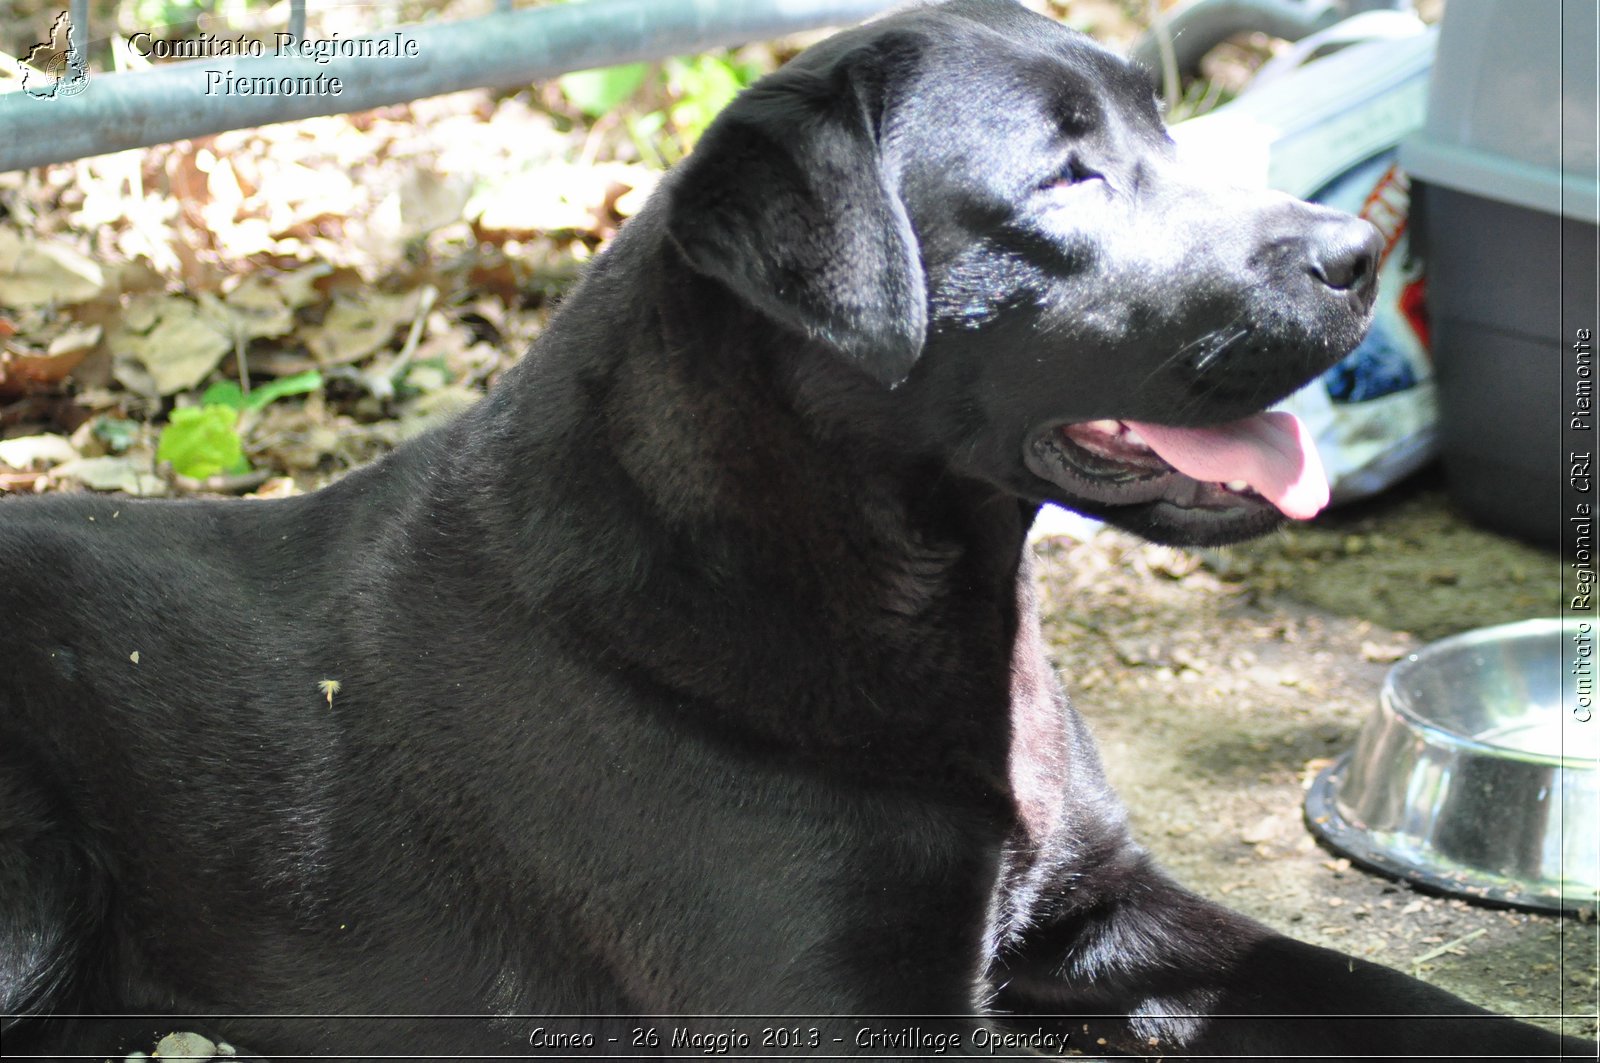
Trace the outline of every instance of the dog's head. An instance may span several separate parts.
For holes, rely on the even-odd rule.
[[[1056,502],[1168,542],[1221,542],[1259,533],[1287,516],[1308,517],[1326,502],[1326,484],[1306,434],[1291,417],[1261,412],[1334,363],[1364,335],[1374,296],[1377,234],[1367,223],[1280,195],[1203,183],[1177,164],[1145,76],[1085,37],[1005,0],[959,0],[905,14],[832,38],[745,93],[719,118],[671,186],[667,231],[690,265],[784,328],[817,340],[901,405],[910,437],[941,452],[956,469],[1031,500]]]

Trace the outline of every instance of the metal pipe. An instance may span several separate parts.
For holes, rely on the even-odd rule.
[[[1177,73],[1182,76],[1198,74],[1201,59],[1223,41],[1238,34],[1258,32],[1283,40],[1297,41],[1353,15],[1370,10],[1410,10],[1410,0],[1187,0],[1161,16],[1162,23],[1143,34],[1128,54],[1130,59],[1158,76],[1161,70],[1160,44],[1163,31],[1170,40]]]
[[[365,109],[477,87],[511,87],[577,70],[659,58],[775,37],[800,30],[853,23],[894,5],[897,0],[589,0],[451,22],[404,27],[376,37],[336,40],[386,42],[394,57],[264,55],[191,60],[96,79],[77,95],[40,99],[21,92],[0,96],[0,172],[242,128]],[[240,89],[264,78],[281,87],[284,77],[322,91],[246,96]]]
[[[1225,40],[1240,33],[1263,32],[1269,36],[1292,41],[1299,40],[1345,17],[1344,6],[1334,0],[1190,0],[1162,16],[1166,32],[1170,37],[1177,69],[1181,76],[1197,73],[1201,58]],[[1152,72],[1161,70],[1158,28],[1144,33],[1131,50],[1129,58]]]
[[[87,62],[90,17],[89,0],[69,0],[69,31],[70,45],[82,58],[82,62]]]

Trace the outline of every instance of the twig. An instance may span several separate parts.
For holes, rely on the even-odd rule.
[[[439,293],[437,288],[429,284],[420,288],[418,308],[401,349],[394,360],[386,366],[378,367],[364,373],[357,373],[369,393],[385,403],[394,397],[398,383],[419,345],[427,318],[434,305]]]
[[[242,327],[236,319],[233,328],[234,353],[241,394],[245,397],[249,397],[251,388],[245,342]]]
[[[1413,959],[1412,964],[1413,970],[1428,962],[1441,956],[1486,934],[1486,928],[1478,928],[1452,941],[1443,944]]]
[[[391,383],[396,383],[413,356],[420,342],[427,318],[434,305],[439,293],[435,286],[428,284],[421,287],[418,309],[399,354],[387,371]]]

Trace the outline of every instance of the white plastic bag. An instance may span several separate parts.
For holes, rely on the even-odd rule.
[[[1367,218],[1385,234],[1378,302],[1372,327],[1364,342],[1335,368],[1280,406],[1300,417],[1317,443],[1336,503],[1373,494],[1416,470],[1436,453],[1436,402],[1427,339],[1422,267],[1411,254],[1408,236],[1409,183],[1395,161],[1397,144],[1423,123],[1436,34],[1408,16],[1375,12],[1346,21],[1298,44],[1290,54],[1271,63],[1243,95],[1214,112],[1172,128],[1184,159],[1236,184],[1268,186]],[[1330,56],[1293,67],[1320,48],[1364,38]]]

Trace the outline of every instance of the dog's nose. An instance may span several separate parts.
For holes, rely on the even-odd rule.
[[[1332,289],[1351,292],[1364,298],[1370,296],[1375,288],[1378,261],[1382,248],[1382,238],[1377,229],[1366,221],[1354,218],[1343,218],[1322,223],[1310,238],[1308,269],[1320,282]]]

